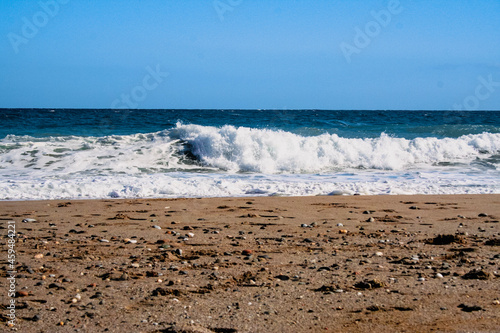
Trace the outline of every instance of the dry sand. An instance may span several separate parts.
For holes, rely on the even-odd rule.
[[[447,196],[342,196],[132,200],[0,202],[0,216],[2,230],[1,329],[23,332],[371,332],[500,332],[500,247],[500,195],[454,195]],[[17,290],[15,327],[8,329],[7,222],[14,220],[18,236],[16,245]]]

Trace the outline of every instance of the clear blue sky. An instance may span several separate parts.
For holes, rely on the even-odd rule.
[[[0,107],[81,108],[99,108],[124,107],[129,102],[133,107],[147,108],[376,109],[452,109],[458,105],[480,110],[500,110],[500,0],[399,0],[399,7],[396,0],[166,0],[40,0],[0,0]],[[372,11],[387,14],[377,23]],[[359,31],[370,34],[361,38]]]

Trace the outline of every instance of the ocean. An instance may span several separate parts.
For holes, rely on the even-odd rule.
[[[215,197],[252,196],[370,195],[399,194],[453,194],[500,193],[500,112],[416,111],[337,111],[315,110],[101,110],[79,109],[0,109],[0,200]]]

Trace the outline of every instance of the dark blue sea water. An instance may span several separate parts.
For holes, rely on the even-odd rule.
[[[80,109],[34,110],[2,109],[0,113],[0,200],[75,198],[187,197],[262,195],[390,194],[441,193],[500,193],[500,112],[412,111],[336,111],[314,110],[94,110]]]

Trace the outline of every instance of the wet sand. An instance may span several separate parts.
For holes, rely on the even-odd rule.
[[[187,199],[0,202],[0,218],[2,230],[1,323],[2,329],[24,332],[370,332],[500,332],[500,195],[453,195],[449,196],[332,196]],[[17,293],[15,327],[8,329],[8,298],[7,221],[14,221],[18,235],[16,246]]]

